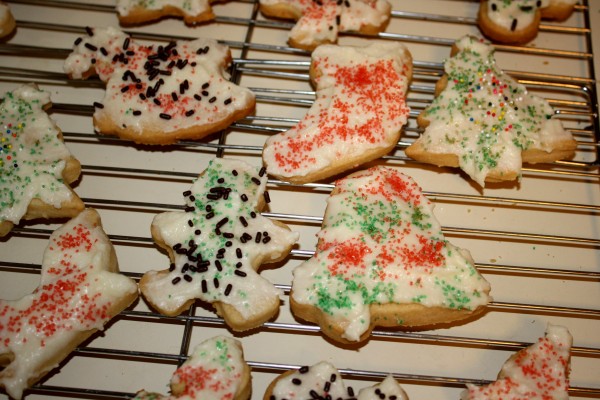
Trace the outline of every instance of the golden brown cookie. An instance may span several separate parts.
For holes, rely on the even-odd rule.
[[[214,159],[188,191],[184,192],[186,203],[185,211],[163,213],[156,216],[152,223],[152,235],[159,246],[168,252],[171,262],[170,269],[161,271],[151,271],[145,274],[140,283],[142,294],[153,307],[164,315],[176,315],[187,309],[197,299],[211,303],[232,329],[242,331],[257,327],[271,318],[279,311],[279,290],[256,272],[261,264],[275,262],[285,258],[298,238],[298,234],[292,232],[283,224],[263,217],[260,212],[265,205],[265,191],[267,179],[264,169],[259,170],[244,162],[230,159]]]
[[[375,326],[415,329],[431,328],[439,324],[452,324],[482,313],[489,301],[489,284],[477,271],[468,251],[454,246],[445,240],[440,224],[434,217],[431,204],[414,181],[396,169],[385,167],[374,167],[351,175],[338,181],[327,202],[327,206],[314,257],[295,268],[290,299],[292,313],[299,318],[319,324],[323,333],[334,340],[343,343],[366,341]]]
[[[279,179],[296,183],[307,183],[333,176],[385,155],[397,145],[402,127],[407,121],[409,109],[406,103],[406,95],[412,75],[412,58],[407,49],[397,42],[376,42],[363,47],[351,46],[325,45],[319,47],[312,53],[311,78],[316,87],[316,99],[304,118],[295,126],[289,130],[270,137],[266,142],[263,151],[263,162],[269,174]]]
[[[406,149],[406,154],[415,160],[440,166],[459,167],[481,186],[488,182],[514,180],[520,178],[522,163],[534,163],[549,162],[574,157],[577,144],[570,132],[566,131],[558,119],[553,118],[554,112],[546,100],[529,93],[525,87],[505,73],[496,65],[492,45],[469,35],[457,40],[451,57],[445,63],[445,75],[436,86],[436,96],[431,104],[420,114],[417,123],[425,130],[416,141]]]
[[[356,32],[373,35],[383,31],[388,24],[391,13],[391,5],[385,0],[347,0],[343,1],[335,0],[260,0],[260,10],[266,16],[285,19],[291,19],[297,22],[290,32],[288,42],[293,47],[311,51],[321,44],[336,43],[339,32]]]
[[[40,286],[31,294],[16,300],[0,300],[0,365],[4,367],[0,372],[0,387],[4,387],[11,397],[20,399],[24,390],[32,385],[53,369],[79,345],[97,331],[102,329],[108,321],[132,303],[138,296],[137,284],[131,279],[119,274],[115,251],[103,230],[98,213],[92,209],[86,209],[53,233],[43,257]]]
[[[87,28],[87,35],[76,40],[73,51],[64,64],[65,71],[74,79],[84,79],[96,73],[107,86],[103,102],[95,102],[94,125],[97,131],[143,144],[165,145],[188,139],[196,140],[228,127],[231,123],[248,115],[254,110],[255,97],[252,92],[229,81],[226,68],[232,60],[229,48],[211,39],[198,39],[191,41],[172,42],[165,46],[138,44],[127,35],[114,28]]]
[[[79,161],[73,157],[65,145],[60,130],[44,110],[50,106],[50,94],[29,83],[7,93],[0,100],[0,126],[2,130],[2,145],[0,149],[0,191],[4,200],[0,204],[0,237],[8,234],[14,225],[23,220],[62,218],[75,217],[85,206],[69,185],[78,179],[81,169]]]

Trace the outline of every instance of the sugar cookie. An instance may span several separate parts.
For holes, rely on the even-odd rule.
[[[289,44],[294,47],[311,51],[321,44],[336,43],[340,32],[357,32],[374,35],[384,30],[389,21],[391,13],[391,5],[385,0],[287,0],[260,0],[260,10],[265,16],[296,20],[297,22],[290,32],[288,40]]]
[[[217,400],[244,400],[249,399],[251,391],[251,381],[250,368],[243,358],[242,342],[225,336],[219,336],[207,340],[196,346],[190,356],[182,366],[176,370],[170,382],[171,396],[164,396],[160,394],[147,392],[143,390],[137,393],[133,400],[174,400],[178,399]]]
[[[532,40],[537,36],[541,19],[548,19],[562,21],[567,19],[573,11],[576,0],[481,0],[478,16],[478,25],[484,35],[496,42],[511,44],[523,44]]]
[[[191,41],[172,42],[165,46],[147,46],[139,44],[118,29],[110,28],[88,28],[88,35],[77,39],[72,53],[65,61],[64,69],[72,78],[81,79],[97,73],[107,87],[103,102],[95,102],[94,126],[101,133],[118,136],[142,144],[168,144],[187,139],[200,139],[210,134],[226,128],[233,122],[250,114],[254,110],[255,98],[252,92],[229,81],[225,68],[232,62],[229,48],[211,39],[198,39]]]
[[[322,227],[319,233],[316,252],[312,258],[295,268],[290,299],[292,312],[300,318],[319,324],[323,333],[336,341],[346,343],[366,340],[374,326],[414,328],[430,328],[438,324],[450,324],[480,314],[491,299],[488,294],[490,289],[489,283],[477,272],[468,251],[454,246],[445,240],[441,227],[432,212],[432,205],[415,182],[395,169],[381,166],[355,173],[338,181],[328,201]]]
[[[142,24],[159,20],[164,17],[182,17],[186,24],[191,25],[212,20],[215,16],[210,5],[211,0],[117,0],[116,8],[120,24],[128,26]]]
[[[9,7],[4,2],[0,2],[0,38],[6,37],[12,33],[16,27],[16,22],[13,16]]]
[[[364,47],[325,45],[319,47],[312,53],[311,77],[316,87],[316,100],[304,118],[295,126],[289,130],[273,136],[267,140],[263,152],[263,160],[269,174],[277,178],[295,183],[305,183],[330,177],[387,154],[398,142],[402,126],[406,123],[409,112],[406,102],[406,94],[412,74],[412,60],[407,48],[396,42],[374,42]]]
[[[544,338],[540,338],[538,342],[518,352],[509,358],[500,371],[497,381],[484,386],[478,386],[467,384],[468,389],[462,392],[461,400],[490,400],[513,399],[542,400],[546,399],[561,400],[569,400],[568,392],[569,384],[568,379],[570,364],[570,350],[572,343],[572,336],[564,326],[549,325]]]
[[[84,208],[84,204],[68,185],[79,179],[81,169],[79,161],[73,157],[65,145],[60,130],[44,111],[50,104],[50,94],[33,84],[28,84],[4,95],[0,100],[0,191],[2,199],[0,203],[0,237],[8,234],[14,225],[23,220],[75,217]]]
[[[152,234],[157,244],[168,252],[172,263],[169,270],[151,271],[145,274],[140,283],[143,295],[155,309],[166,315],[176,315],[188,308],[196,298],[212,303],[218,313],[233,330],[241,331],[257,327],[275,315],[279,308],[279,290],[255,271],[263,263],[272,263],[285,258],[298,238],[298,234],[291,232],[287,226],[262,216],[259,212],[265,205],[267,177],[263,168],[259,170],[241,161],[226,159],[214,159],[187,192],[183,192],[186,202],[185,211],[163,213],[156,216],[152,223]]]
[[[119,274],[115,251],[102,228],[99,216],[95,210],[86,209],[53,233],[43,257],[40,286],[31,294],[16,300],[0,300],[0,365],[5,367],[0,372],[0,387],[4,387],[11,397],[20,399],[24,390],[34,384],[63,360],[80,344],[98,330],[102,330],[106,323],[134,301],[138,294],[137,285],[133,280]]]
[[[279,376],[269,385],[264,396],[264,400],[302,399],[331,399],[340,400],[344,399],[369,400],[409,400],[405,392],[392,376],[388,376],[380,383],[373,386],[361,389],[356,397],[354,389],[346,385],[337,369],[331,364],[327,362],[320,362],[312,366],[304,366],[297,370],[291,370]]]
[[[570,132],[566,131],[559,120],[553,118],[554,112],[546,100],[528,93],[527,89],[505,73],[496,65],[492,46],[482,40],[466,35],[456,42],[452,57],[445,62],[445,76],[437,83],[435,100],[419,115],[418,124],[425,129],[421,136],[405,151],[407,155],[416,160],[441,166],[459,167],[481,186],[487,181],[515,180],[521,176],[522,163],[534,163],[549,162],[573,157],[577,145]]]

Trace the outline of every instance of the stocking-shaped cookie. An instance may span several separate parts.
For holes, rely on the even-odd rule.
[[[376,42],[364,47],[326,45],[318,47],[312,55],[311,77],[316,87],[316,100],[302,120],[290,130],[270,137],[266,142],[263,152],[263,160],[270,175],[295,183],[305,183],[333,176],[361,164],[383,156],[397,144],[402,126],[406,123],[409,111],[405,102],[407,89],[412,75],[412,60],[410,54],[403,45],[395,42]]]
[[[384,30],[389,20],[391,13],[391,5],[385,0],[260,0],[260,10],[264,15],[278,18],[291,19],[298,21],[289,34],[289,42],[291,46],[311,51],[321,44],[336,43],[339,32],[359,32],[365,34],[376,34]]]
[[[134,400],[174,400],[178,399],[195,400],[245,400],[250,397],[251,385],[250,367],[245,362],[241,343],[237,340],[223,336],[219,336],[207,340],[196,346],[190,356],[182,366],[176,370],[170,382],[171,396],[164,396],[160,394],[147,392],[143,390],[137,393]]]
[[[264,396],[264,400],[303,399],[335,399],[380,400],[384,399],[403,400],[408,399],[404,391],[392,376],[388,376],[381,383],[360,390],[357,397],[354,388],[346,386],[337,369],[331,364],[327,362],[321,362],[311,366],[304,366],[297,370],[291,370],[281,375],[270,384]]]
[[[498,380],[488,385],[479,387],[468,383],[468,389],[462,392],[461,400],[500,400],[504,399],[523,400],[542,400],[546,399],[569,400],[568,388],[569,386],[568,379],[570,364],[570,350],[572,343],[572,337],[565,327],[553,325],[549,325],[544,338],[540,338],[538,342],[518,352],[509,358],[502,368],[498,376]]]
[[[196,298],[212,303],[218,312],[233,330],[246,330],[260,325],[277,313],[279,306],[279,290],[256,272],[261,263],[279,261],[287,255],[298,238],[298,234],[292,232],[285,225],[262,216],[259,212],[265,205],[265,190],[267,179],[264,169],[259,170],[241,161],[226,159],[214,159],[189,190],[184,193],[186,204],[185,211],[164,213],[156,216],[152,223],[152,234],[156,242],[168,252],[172,263],[169,270],[151,271],[145,274],[140,283],[143,295],[157,310],[166,315],[176,315],[188,308]]]
[[[0,236],[4,236],[22,219],[55,218],[74,217],[84,208],[84,204],[68,185],[78,179],[81,170],[79,162],[73,157],[63,142],[60,130],[43,110],[50,105],[50,93],[40,90],[37,86],[29,84],[7,93],[0,100],[0,198]]]
[[[106,92],[103,101],[95,103],[94,125],[99,132],[120,137],[144,144],[168,144],[185,139],[199,139],[227,127],[233,122],[248,115],[254,108],[255,98],[252,92],[227,80],[228,75],[225,69],[232,60],[229,48],[211,39],[198,39],[191,41],[172,42],[165,46],[148,46],[139,44],[117,29],[109,28],[88,28],[88,35],[77,39],[72,54],[65,60],[64,69],[72,77],[78,79],[85,78],[95,73],[106,83]]]
[[[478,16],[478,24],[482,32],[495,42],[515,44],[523,44],[532,40],[537,36],[541,20],[546,19],[562,21],[567,19],[573,11],[577,0],[481,0]]]
[[[374,326],[420,328],[453,323],[480,313],[489,301],[489,284],[476,270],[468,251],[456,247],[446,241],[439,225],[432,212],[432,205],[413,180],[392,168],[376,167],[350,175],[338,181],[329,199],[314,256],[295,269],[290,299],[292,311],[297,317],[320,324],[323,333],[339,342],[354,342],[365,340]]]
[[[93,209],[87,209],[52,234],[43,258],[40,286],[32,293],[17,300],[0,300],[0,365],[5,367],[0,372],[0,387],[4,387],[11,397],[19,399],[25,389],[36,382],[63,360],[80,344],[136,299],[138,294],[137,286],[134,281],[118,273],[117,259],[111,243],[102,229],[99,215]]]
[[[437,83],[435,100],[419,115],[418,124],[425,129],[421,136],[405,151],[407,155],[417,160],[441,166],[459,167],[483,187],[485,181],[514,180],[521,176],[522,162],[534,163],[547,162],[572,157],[577,145],[570,132],[565,131],[560,121],[553,118],[553,111],[547,101],[529,93],[525,87],[503,72],[496,64],[492,45],[468,35],[456,42],[452,57],[445,62],[445,76]]]
[[[116,8],[118,13],[119,21],[122,25],[132,25],[141,24],[158,20],[164,17],[174,16],[175,17],[182,17],[186,24],[194,24],[214,19],[214,14],[210,5],[211,0],[117,0]]]

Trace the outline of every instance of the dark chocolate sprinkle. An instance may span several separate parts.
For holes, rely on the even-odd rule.
[[[327,382],[325,383],[323,388],[325,392],[329,392],[331,388],[331,383],[329,382]]]
[[[517,21],[518,23],[517,19],[513,19],[512,23],[511,24],[511,31],[515,31],[517,26]]]
[[[212,97],[209,99],[209,103],[213,103],[217,100],[216,97],[212,96],[214,97]]]
[[[139,110],[136,110],[131,113],[135,116],[138,116],[142,114],[143,113]]]
[[[189,111],[186,111],[185,115],[187,116],[185,117],[189,117],[192,116],[195,112],[195,110],[188,110]]]
[[[171,96],[173,100],[174,101],[178,101],[178,98],[177,93],[173,92],[172,91]]]
[[[227,296],[229,295],[232,290],[232,284],[228,284],[225,290],[224,295]]]
[[[240,258],[240,260],[243,256],[242,252],[240,248],[236,248],[236,254],[237,258]]]
[[[260,243],[262,238],[262,234],[261,232],[257,232],[255,239],[255,243]]]
[[[237,170],[232,170],[232,174],[235,176],[238,176],[238,174]]]
[[[176,267],[174,263],[171,263],[169,267],[169,271],[171,272],[175,270]]]
[[[248,275],[243,271],[239,270],[235,270],[234,273],[239,276],[241,277],[245,277]]]
[[[223,269],[220,261],[218,260],[216,260],[215,263],[215,267],[216,267],[218,271],[222,271],[222,269]]]
[[[94,34],[94,33],[91,27],[87,26],[86,25],[85,29],[87,33],[89,36],[93,36]]]
[[[219,282],[218,278],[214,278],[213,281],[214,286],[215,288],[219,288]]]
[[[303,374],[308,372],[309,371],[309,367],[307,366],[302,366],[299,370],[300,373]]]
[[[292,383],[295,385],[301,385],[302,383],[303,382],[299,379],[297,378],[293,378],[295,379],[292,379]]]
[[[201,283],[202,292],[205,293],[207,293],[208,289],[207,285],[207,281],[203,279]]]
[[[194,231],[195,235],[200,235],[201,234],[201,230],[198,229]]]
[[[246,220],[243,216],[240,216],[239,219],[243,226],[246,227],[248,226],[248,224]]]
[[[174,285],[180,282],[181,281],[181,277],[176,277],[171,281],[173,285]]]
[[[228,99],[224,100],[224,105],[228,105],[232,103],[232,99],[230,98],[226,98]]]
[[[98,102],[94,102],[93,105],[96,108],[103,109],[104,107],[104,105],[103,104]]]
[[[76,46],[80,44],[81,43],[83,39],[80,37],[76,39],[74,43],[75,46],[76,44]]]
[[[253,177],[252,176],[251,181],[257,185],[260,185],[261,183],[259,179],[255,177]]]
[[[97,51],[98,49],[97,47],[89,43],[85,43],[84,46],[88,49],[92,51]]]
[[[210,85],[210,84],[209,82],[205,82],[202,86],[201,88],[203,89],[207,89]]]
[[[236,263],[235,267],[237,268],[241,268],[243,264],[241,262],[237,262],[239,263]]]
[[[241,196],[241,200],[245,202],[249,201],[248,200],[248,198],[246,194],[242,194]]]
[[[192,226],[193,228],[194,224],[192,220],[188,220],[188,224],[191,228]]]
[[[172,118],[171,115],[165,113],[161,113],[160,112],[159,117],[166,120],[170,120]]]
[[[270,203],[271,201],[269,193],[266,190],[263,195],[264,195],[264,198],[266,203]]]

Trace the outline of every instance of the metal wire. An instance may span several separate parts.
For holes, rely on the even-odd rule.
[[[495,46],[499,51],[579,59],[592,65],[590,77],[507,71],[529,87],[549,90],[552,94],[563,91],[574,91],[582,95],[585,101],[567,101],[559,99],[549,99],[554,106],[559,105],[558,117],[579,117],[590,122],[590,129],[578,129],[580,147],[589,144],[598,150],[600,136],[591,46],[588,41],[587,51],[568,51],[517,46]],[[241,57],[233,60],[232,79],[237,80],[242,74],[308,81],[309,60],[297,61],[273,59],[263,60],[247,58],[248,50],[265,50],[276,56],[290,53],[304,55],[308,53],[293,48],[253,43],[251,37],[253,27],[291,28],[291,23],[257,19],[257,3],[253,1],[254,7],[249,18],[217,17],[217,22],[248,26],[245,42],[225,41],[228,46],[242,49]],[[172,354],[119,350],[87,346],[76,349],[78,356],[118,358],[125,357],[133,361],[183,363],[188,353],[192,329],[199,325],[225,326],[221,318],[196,316],[193,306],[187,314],[168,318],[152,312],[125,310],[118,318],[159,324],[174,321],[184,326],[178,353]],[[514,205],[518,207],[597,215],[600,211],[599,205],[501,197],[485,195],[479,196],[429,191],[424,193],[435,202],[455,202],[485,205]],[[449,346],[454,345],[511,351],[519,350],[530,343],[496,339],[394,331],[374,330],[373,338],[390,338],[397,341],[432,343]],[[585,246],[596,249],[600,247],[600,239],[562,235],[546,235],[533,232],[500,231],[444,226],[445,234],[479,238],[516,239],[553,244]],[[487,274],[527,274],[544,278],[600,282],[600,272],[544,268],[525,265],[478,264],[478,269]],[[600,318],[600,310],[548,305],[494,301],[489,309],[502,312],[551,314],[566,318]],[[45,71],[0,67],[0,80],[26,80],[47,81],[81,87],[102,87],[100,80],[70,81],[64,74]],[[525,173],[578,177],[598,182],[598,157],[592,161],[560,162],[546,168],[524,168]],[[90,174],[109,174],[191,180],[196,174],[140,168],[117,168],[104,165],[83,165],[84,172]],[[64,395],[85,398],[130,398],[133,393],[41,384],[33,388],[30,393],[57,396]],[[290,104],[303,107],[311,105],[315,92],[260,88],[252,88],[260,102]],[[238,122],[232,127],[242,130],[276,133],[296,123],[295,119],[270,116],[254,116]],[[433,84],[443,73],[443,64],[418,61],[414,63],[416,82],[411,86],[412,92],[433,94]],[[41,58],[64,58],[71,50],[0,43],[0,55]],[[182,205],[116,200],[100,198],[83,198],[85,204],[103,207],[115,207],[129,211],[142,209],[161,210],[180,210]],[[469,383],[484,384],[490,381],[455,377],[394,373],[395,377],[407,382],[455,387]],[[12,0],[9,2],[40,6],[114,13],[113,7],[62,0]],[[216,143],[182,142],[176,147],[209,149],[219,155],[225,150],[245,151],[255,154],[260,153],[262,147],[227,143],[225,134],[221,134]],[[396,11],[392,13],[393,18],[473,25],[476,21],[471,18]],[[259,330],[276,332],[318,334],[318,326],[295,323],[268,322]],[[383,39],[450,46],[454,41],[435,37],[383,33],[378,36]],[[24,21],[17,21],[21,28],[49,31],[84,33],[84,27]],[[588,25],[582,28],[542,25],[541,30],[565,34],[586,36],[590,31],[587,5],[576,7],[587,17]],[[320,225],[322,216],[270,212],[263,215],[276,219]],[[90,116],[94,110],[90,105],[54,103],[53,112]],[[295,185],[271,179],[268,186],[295,190],[306,189],[329,192],[333,185],[323,184]],[[118,144],[120,139],[75,132],[64,132],[65,139]],[[0,261],[0,271],[14,271],[24,273],[39,273],[41,265]],[[257,371],[278,372],[299,368],[299,365],[249,361],[252,368]],[[118,244],[152,246],[152,239],[148,237],[109,235],[112,241]],[[13,236],[46,239],[52,233],[48,229],[14,228]],[[381,378],[388,374],[376,371],[339,369],[348,378]],[[600,348],[574,347],[571,354],[581,357],[600,357]],[[571,394],[600,398],[600,388],[570,387]],[[133,37],[148,40],[192,39],[186,36],[177,37],[134,32]],[[301,260],[312,256],[314,250],[294,249],[291,256]],[[290,285],[277,284],[279,288],[289,295]],[[409,161],[401,156],[389,156],[388,159]],[[398,148],[405,148],[411,140],[398,143]],[[409,96],[408,102],[426,102]],[[141,274],[125,273],[137,280]]]

